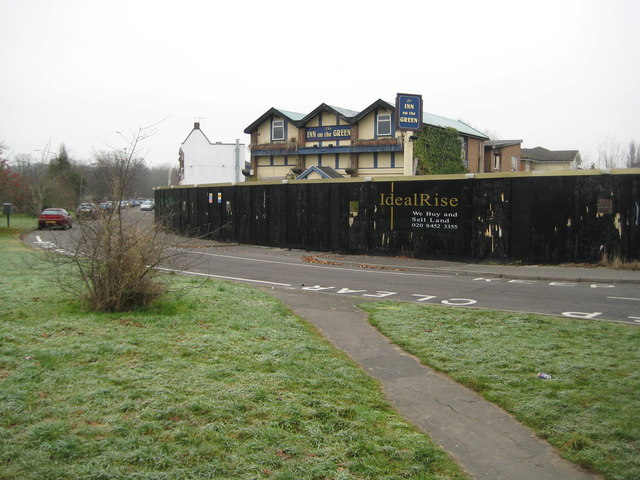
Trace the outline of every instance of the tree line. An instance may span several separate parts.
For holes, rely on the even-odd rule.
[[[640,144],[637,144],[634,140],[630,141],[626,148],[621,144],[615,140],[607,137],[600,145],[598,151],[598,158],[597,165],[601,168],[640,168]]]
[[[180,255],[171,246],[159,223],[145,221],[144,215],[131,215],[122,208],[104,209],[96,216],[80,216],[75,221],[78,225],[73,234],[64,238],[66,254],[60,255],[57,250],[45,250],[45,261],[54,266],[52,279],[59,287],[75,296],[87,309],[94,311],[127,311],[146,307],[166,292],[167,277],[158,267]],[[0,145],[0,201],[12,200],[18,211],[36,213],[48,206],[65,207],[72,210],[82,201],[120,201],[132,198],[151,197],[153,186],[169,184],[170,168],[149,168],[139,154],[142,141],[154,133],[154,126],[140,128],[132,133],[126,148],[94,155],[90,163],[78,162],[70,158],[63,144],[55,154],[44,149],[40,158],[18,154],[9,162],[6,156],[6,146]]]
[[[36,214],[48,207],[60,207],[74,211],[78,204],[84,202],[96,203],[115,200],[153,197],[153,187],[176,183],[175,170],[168,166],[148,167],[142,158],[135,158],[127,164],[128,172],[119,171],[123,164],[122,159],[127,157],[126,150],[95,153],[90,161],[76,160],[70,157],[63,143],[56,153],[47,148],[41,151],[37,157],[32,154],[20,154],[10,155],[5,144],[0,143],[0,202],[13,204],[14,212]],[[113,198],[113,183],[115,178],[121,178],[125,172],[129,179],[120,199]]]

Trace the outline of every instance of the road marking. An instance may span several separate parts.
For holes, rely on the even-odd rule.
[[[307,268],[314,268],[349,271],[354,272],[362,272],[376,274],[394,275],[415,276],[423,277],[446,278],[454,277],[454,275],[431,274],[423,273],[400,272],[384,270],[376,270],[364,268],[347,268],[335,266],[288,262],[271,260],[259,259],[229,255],[217,254],[205,252],[198,252],[186,249],[180,249],[174,248],[172,249],[191,254],[218,257],[229,259],[245,260],[247,261],[265,263],[286,265]],[[388,267],[391,268],[404,268],[402,267]]]
[[[443,304],[457,306],[471,305],[477,303],[477,301],[472,299],[458,298],[452,298],[448,300],[442,300],[441,303]]]
[[[396,295],[398,294],[398,292],[380,291],[376,291],[376,293],[374,294],[364,294],[362,295],[366,297],[381,298]]]
[[[640,298],[626,297],[621,297],[609,296],[606,298],[612,299],[627,300],[636,301],[640,301]]]
[[[55,248],[58,247],[54,242],[47,241],[43,241],[39,235],[36,235],[36,241],[34,242],[38,247],[46,250],[55,249],[54,251],[58,252],[59,253],[64,253],[64,250],[59,249],[61,248]]]
[[[278,286],[286,287],[290,287],[293,285],[283,283],[264,281],[260,280],[237,277],[224,276],[220,275],[208,274],[197,272],[188,271],[165,268],[158,267],[157,270],[176,273],[195,276],[201,276],[211,278],[223,279],[228,280],[245,282],[252,283],[257,283]]]
[[[562,312],[562,316],[570,317],[573,318],[588,319],[592,319],[602,315],[602,312]]]
[[[417,301],[420,302],[422,302],[427,301],[438,297],[437,296],[431,295],[412,294],[412,296],[417,297],[419,297]]]

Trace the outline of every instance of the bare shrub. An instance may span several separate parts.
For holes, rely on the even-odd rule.
[[[101,215],[97,220],[87,220],[82,222],[82,230],[73,257],[73,261],[85,291],[81,296],[93,311],[123,311],[148,306],[151,302],[164,293],[165,289],[158,272],[157,268],[166,256],[165,247],[157,228],[150,226],[145,227],[134,223],[125,223],[124,213]]]
[[[640,261],[635,260],[631,261],[627,261],[621,258],[620,256],[607,253],[604,253],[599,263],[599,265],[603,267],[621,270],[640,270]]]
[[[96,160],[104,176],[103,180],[110,186],[109,198],[114,209],[100,212],[96,218],[80,218],[66,246],[67,255],[49,255],[50,261],[59,264],[70,264],[72,268],[57,269],[63,273],[57,277],[58,284],[79,297],[90,310],[112,312],[123,311],[146,307],[166,291],[158,266],[177,254],[172,252],[162,231],[141,212],[132,212],[122,204],[137,166],[144,161],[138,155],[138,145],[153,132],[151,128],[144,127],[133,133],[127,148],[97,155]]]

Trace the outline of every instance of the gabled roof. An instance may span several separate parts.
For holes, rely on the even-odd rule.
[[[327,112],[331,113],[340,117],[347,122],[351,122],[351,119],[359,112],[357,112],[339,107],[335,107],[322,103],[311,112],[299,121],[299,125],[303,125],[317,115],[322,112]]]
[[[305,114],[301,113],[288,111],[280,109],[273,109],[295,122],[298,122],[304,118]]]
[[[305,117],[305,114],[300,113],[296,112],[292,112],[272,107],[249,126],[245,128],[244,133],[249,134],[268,118],[274,115],[277,116],[281,116],[287,118],[289,121],[297,126],[300,121]]]
[[[356,122],[360,120],[371,112],[380,107],[382,107],[393,111],[395,109],[395,105],[385,101],[381,99],[378,99],[371,104],[355,116],[353,120]]]
[[[429,125],[444,128],[454,128],[460,133],[486,140],[490,140],[488,136],[459,120],[455,120],[440,116],[424,112],[423,113],[423,123]]]
[[[200,132],[200,133],[206,140],[210,145],[212,143],[200,128],[200,126],[199,122],[194,122],[194,126],[193,128],[182,143],[183,145],[191,135],[196,131]]]
[[[521,151],[521,158],[525,160],[529,160],[537,162],[571,162],[575,161],[580,164],[581,158],[578,150],[570,150],[552,151],[539,146],[534,148],[528,149],[523,148]]]
[[[515,140],[489,140],[484,142],[485,147],[500,148],[502,148],[510,146],[520,145],[523,141],[522,139],[519,139]]]
[[[463,122],[459,120],[455,120],[429,113],[423,111],[423,116],[422,120],[424,124],[437,127],[446,128],[454,128],[460,133],[479,138],[488,140],[489,137]],[[378,99],[354,117],[354,121],[358,121],[375,109],[382,107],[395,112],[395,104],[386,101],[381,99]]]
[[[340,107],[334,106],[330,106],[329,104],[329,107],[337,111],[345,117],[347,118],[351,118],[355,117],[358,113],[358,111],[356,111]]]
[[[311,173],[315,172],[319,174],[323,178],[345,178],[331,167],[325,166],[314,166],[316,165],[310,167],[298,176],[296,179],[299,180],[307,178]]]
[[[359,112],[348,109],[333,106],[323,103],[314,109],[311,113],[307,114],[298,113],[274,108],[271,108],[243,131],[248,134],[255,130],[259,125],[272,115],[284,116],[296,126],[302,125],[322,111],[328,111],[338,115],[348,122],[352,124],[357,122],[372,111],[378,108],[383,108],[394,111],[396,105],[379,98],[363,110]],[[478,138],[489,141],[489,137],[465,123],[459,120],[455,120],[429,113],[423,112],[423,124],[444,128],[450,127],[455,129],[461,134]]]
[[[189,138],[197,132],[206,140],[208,144],[212,146],[223,145],[233,145],[236,143],[224,143],[219,141],[211,142],[206,135],[200,128],[199,122],[195,122],[192,130],[181,144],[182,146],[186,143]],[[240,145],[244,146],[244,143],[237,143]],[[182,150],[182,147],[179,149]]]

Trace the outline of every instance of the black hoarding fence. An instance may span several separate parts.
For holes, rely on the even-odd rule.
[[[219,241],[318,251],[330,251],[353,254],[398,255],[419,258],[486,259],[520,261],[528,263],[597,262],[605,255],[627,261],[640,260],[640,170],[634,169],[607,174],[591,171],[539,175],[517,174],[504,176],[478,175],[435,177],[416,177],[367,181],[354,180],[296,181],[285,183],[247,183],[235,185],[186,186],[155,189],[156,220],[177,233]]]

